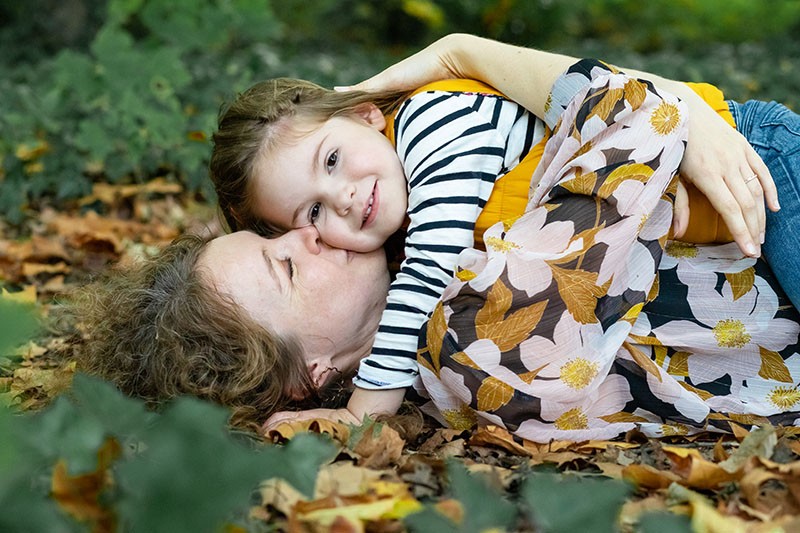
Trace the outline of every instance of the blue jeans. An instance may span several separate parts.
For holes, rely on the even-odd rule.
[[[743,104],[729,101],[729,106],[739,130],[759,154],[769,169],[777,187],[781,209],[777,214],[767,209],[765,240],[762,250],[764,256],[782,287],[796,308],[800,309],[800,116],[777,102],[749,101]]]

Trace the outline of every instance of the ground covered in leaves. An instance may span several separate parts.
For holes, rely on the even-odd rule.
[[[403,416],[353,427],[321,421],[283,425],[265,436],[246,435],[247,449],[265,449],[259,456],[276,477],[269,479],[250,468],[224,463],[239,452],[217,453],[217,468],[200,469],[201,478],[182,479],[198,467],[188,459],[204,447],[220,452],[233,441],[208,441],[206,433],[179,433],[180,424],[190,428],[212,417],[201,407],[184,404],[162,416],[162,431],[174,431],[174,441],[141,428],[155,425],[135,402],[125,406],[142,424],[134,430],[120,429],[117,413],[95,414],[92,425],[56,429],[54,409],[65,413],[113,392],[89,381],[70,394],[75,368],[69,356],[82,340],[72,324],[53,324],[38,332],[33,341],[0,356],[0,396],[13,411],[40,413],[27,438],[78,439],[80,431],[96,435],[90,457],[80,466],[71,444],[51,445],[44,474],[46,494],[61,514],[93,531],[149,531],[154,522],[174,531],[215,530],[211,524],[224,523],[227,531],[611,531],[800,531],[800,442],[792,429],[763,426],[752,432],[734,426],[732,435],[676,436],[658,441],[632,433],[617,441],[531,443],[517,439],[498,427],[484,427],[469,433],[441,428],[412,408]],[[3,299],[34,304],[41,318],[53,317],[65,296],[112,263],[131,261],[153,252],[183,231],[218,234],[221,230],[213,208],[184,194],[179,186],[163,179],[136,186],[96,185],[93,193],[64,212],[43,207],[23,228],[0,225],[0,279]],[[154,492],[151,484],[173,482],[171,505],[160,508],[155,522],[131,519],[126,490],[132,494],[139,481],[139,492]],[[235,472],[248,479],[244,492],[226,491],[233,508],[245,510],[234,516],[227,507],[217,517],[198,487]],[[143,480],[148,470],[136,462],[148,453],[159,458],[160,479]],[[309,445],[298,434],[310,432],[324,435]],[[9,483],[0,483],[0,501],[8,495]],[[130,430],[144,445],[131,445]],[[223,489],[212,487],[218,505]],[[109,395],[104,404],[125,403]],[[285,451],[279,458],[270,455],[272,449]],[[71,401],[52,401],[73,394]],[[170,464],[180,473],[168,474]]]

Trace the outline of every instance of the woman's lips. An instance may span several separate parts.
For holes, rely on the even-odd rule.
[[[378,192],[377,181],[374,186],[371,194],[368,199],[367,204],[364,210],[364,215],[362,225],[362,229],[369,227],[374,221],[377,215],[380,203],[379,200],[379,190]]]

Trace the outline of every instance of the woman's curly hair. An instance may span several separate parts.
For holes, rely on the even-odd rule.
[[[209,239],[186,235],[177,239],[155,257],[126,268],[115,268],[81,290],[72,303],[79,327],[84,332],[85,340],[76,355],[79,369],[112,381],[124,393],[141,398],[153,405],[186,393],[232,408],[232,425],[253,428],[272,413],[285,408],[288,402],[286,390],[311,391],[310,379],[302,362],[300,344],[296,339],[281,337],[256,324],[240,307],[205,281],[197,263]]]

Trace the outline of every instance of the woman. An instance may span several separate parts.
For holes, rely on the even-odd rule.
[[[223,272],[227,269],[238,264],[238,260],[244,260],[246,256],[245,252],[247,248],[241,248],[238,243],[230,248],[222,245],[226,243],[234,243],[234,239],[241,239],[240,234],[234,234],[236,235],[224,237],[217,242],[216,252],[208,252],[215,249],[211,247],[205,253],[199,254],[195,253],[194,258],[200,256],[201,265],[204,258],[207,260],[207,264],[202,265],[201,272],[206,272],[205,276],[211,275],[214,284],[219,287],[226,287],[230,292],[230,284],[235,283],[238,278],[229,277],[223,274],[219,279],[215,278],[214,272]],[[269,242],[259,238],[253,237],[247,237],[252,241],[253,245],[249,252],[264,262],[267,274],[273,281],[275,285],[272,292],[267,290],[267,294],[271,294],[277,290],[280,295],[282,290],[287,292],[283,294],[292,294],[289,285],[289,280],[285,277],[280,276],[281,273],[279,269],[285,261],[288,253],[299,253],[297,247],[299,242],[295,241],[283,241],[283,244],[288,244],[281,249],[276,246],[272,247],[268,246]],[[202,386],[195,387],[196,391],[190,391],[203,395],[226,401],[230,401],[231,397],[215,392],[214,388],[220,385],[223,380],[221,377],[225,372],[230,370],[231,365],[225,368],[220,367],[218,371],[212,373],[202,369],[203,364],[198,364],[193,372],[189,372],[185,379],[176,377],[173,380],[174,384],[172,390],[176,390],[190,382],[193,379],[207,379],[206,384]],[[248,284],[246,293],[244,297],[231,296],[235,303],[246,308],[249,305],[256,307],[264,303],[265,298],[258,299],[252,296],[258,294],[256,289],[270,289],[269,284],[265,284],[261,281],[255,279],[253,284]],[[317,342],[317,346],[321,347],[330,342],[335,340],[331,331],[324,332],[318,336],[309,336],[308,333],[312,332],[317,333],[313,328],[304,328],[299,332],[297,330],[297,321],[294,321],[295,329],[290,328],[282,332],[286,334],[297,333],[302,333],[303,342]],[[154,317],[156,322],[160,329],[156,328],[154,329],[160,333],[156,337],[156,341],[162,342],[164,335],[176,335],[177,323],[166,320],[162,314]],[[346,337],[338,337],[348,339],[353,338],[364,339],[364,334],[363,325],[368,322],[367,317],[361,317],[365,321],[360,323],[361,328],[357,327],[359,320],[354,323],[344,322],[348,328],[342,328],[342,335],[348,334]],[[358,346],[361,345],[357,342],[348,346],[347,353],[341,353],[340,359],[342,367],[348,366],[350,359],[358,359]],[[239,259],[231,264],[221,264],[220,268],[215,267],[215,257],[226,256]],[[148,363],[147,361],[138,360],[133,362],[144,365],[138,367],[140,377],[149,370],[143,370]],[[296,392],[292,384],[287,384],[281,389],[285,392]],[[163,307],[153,300],[144,308],[158,308]],[[309,362],[309,367],[314,365],[313,350],[308,350]],[[198,339],[203,339],[201,329],[199,327],[195,333]],[[320,254],[320,250],[329,251],[321,246],[316,254],[307,254],[311,257],[315,257]],[[309,278],[309,284],[304,282],[300,287],[309,287],[310,281],[317,278]],[[136,379],[129,381],[134,389],[137,384]],[[256,318],[252,310],[247,314],[251,318]],[[155,296],[160,296],[164,291],[154,291]],[[315,245],[307,245],[307,250],[311,250]],[[291,234],[281,239],[292,239]],[[345,253],[344,258],[339,260],[347,261],[348,257]],[[741,170],[739,170],[739,178],[743,180]],[[760,195],[760,188],[753,194]],[[174,372],[164,372],[168,375],[174,375]],[[329,368],[340,368],[336,364]],[[285,284],[279,287],[280,283],[282,279]],[[236,305],[232,305],[228,302],[231,308],[236,308]],[[165,307],[175,309],[174,305]],[[136,370],[138,368],[134,364],[132,369]],[[294,248],[288,245],[294,242]],[[258,384],[252,388],[258,390]],[[353,309],[349,304],[347,310]],[[159,335],[162,335],[162,340],[159,341]],[[209,278],[204,278],[207,284]],[[338,319],[338,314],[333,316]],[[744,221],[740,225],[745,226]],[[316,303],[322,302],[322,300],[318,300]],[[213,342],[219,342],[218,338]],[[315,327],[319,328],[318,322]],[[286,346],[291,343],[285,342]],[[227,350],[236,352],[238,350]],[[241,255],[237,252],[241,250]],[[162,364],[157,362],[157,366]],[[201,341],[196,344],[202,344]],[[306,230],[310,232],[313,230]]]

